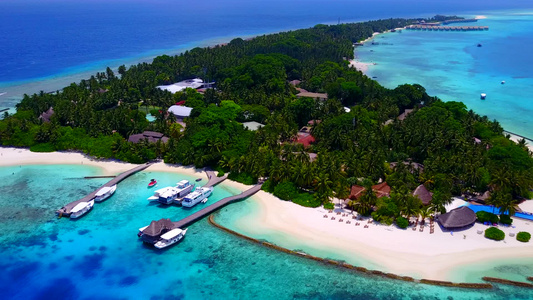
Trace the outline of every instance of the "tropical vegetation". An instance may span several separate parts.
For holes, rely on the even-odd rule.
[[[492,190],[491,202],[503,211],[513,212],[517,199],[528,197],[533,183],[533,161],[523,141],[515,144],[505,136],[499,123],[478,115],[459,102],[444,102],[427,94],[425,88],[417,84],[405,84],[389,90],[348,65],[348,60],[354,57],[353,43],[366,39],[375,33],[415,23],[421,19],[388,19],[353,24],[319,25],[312,28],[260,36],[247,40],[236,38],[226,45],[194,49],[175,56],[158,56],[150,63],[141,63],[130,67],[120,66],[116,72],[109,68],[78,83],[74,83],[56,92],[25,95],[14,114],[5,114],[0,124],[0,144],[7,146],[28,147],[33,151],[78,150],[97,157],[111,158],[138,163],[160,158],[169,163],[210,167],[230,174],[228,178],[252,184],[260,178],[268,178],[269,190],[283,194],[285,198],[307,206],[323,204],[330,209],[332,197],[347,199],[352,185],[362,179],[365,186],[369,187],[380,180],[388,180],[392,189],[391,197],[377,198],[371,188],[350,204],[357,211],[389,224],[400,218],[442,211],[453,195],[481,193]],[[203,94],[191,89],[173,94],[155,87],[194,77],[216,82],[216,88],[208,88]],[[170,138],[167,143],[128,142],[128,137],[145,129],[163,133]],[[169,106],[182,101],[193,110],[184,127],[165,111]],[[419,199],[410,194],[418,184],[424,184],[434,195],[429,209],[423,209]],[[315,141],[309,148],[295,142],[298,129],[312,121],[311,131]],[[297,88],[329,94],[327,100],[297,97]],[[265,126],[256,131],[247,130],[241,123],[248,121],[262,122]],[[52,106],[54,112],[48,123],[40,116]],[[403,162],[424,165],[423,171],[406,167]],[[403,121],[397,117],[407,109],[415,109]],[[147,111],[156,118],[152,123],[146,119]],[[301,81],[296,87],[288,82],[296,79]],[[318,154],[315,160],[311,158],[310,153]],[[397,161],[396,168],[389,165]]]

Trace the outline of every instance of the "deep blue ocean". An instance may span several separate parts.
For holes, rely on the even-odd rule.
[[[179,219],[192,212],[175,207],[161,208],[144,200],[152,193],[145,187],[148,179],[154,177],[168,185],[188,177],[177,174],[142,172],[122,182],[114,196],[77,221],[54,218],[54,211],[66,202],[80,198],[101,184],[102,180],[83,180],[83,176],[99,174],[100,169],[84,166],[27,166],[0,168],[0,261],[0,290],[2,299],[533,299],[531,290],[501,286],[489,291],[474,291],[427,286],[370,277],[277,252],[231,236],[211,226],[204,220],[191,226],[184,241],[163,252],[142,246],[136,236],[138,228],[148,224],[150,220],[165,217]],[[24,93],[55,90],[110,67],[150,60],[157,54],[175,54],[186,49],[229,41],[233,38],[312,26],[318,23],[344,22],[393,17],[428,17],[437,14],[488,14],[492,11],[530,9],[533,5],[529,0],[508,1],[408,0],[257,1],[251,0],[207,1],[155,0],[66,1],[2,0],[0,4],[0,108],[13,107]],[[223,220],[230,222],[249,207],[249,202],[241,202],[233,215],[231,205],[223,211]],[[215,201],[238,192],[221,184],[209,201]],[[513,47],[528,50],[533,44],[526,38],[523,43]],[[384,74],[377,77],[384,85],[391,84]],[[441,93],[429,86],[427,90]],[[406,54],[397,50],[397,56]]]

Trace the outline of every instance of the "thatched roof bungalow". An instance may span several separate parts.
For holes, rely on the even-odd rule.
[[[176,228],[173,222],[169,219],[164,219],[164,218],[157,221],[152,221],[149,226],[142,230],[142,234],[141,239],[145,242],[154,244],[159,238],[163,234],[171,230]]]
[[[47,111],[42,113],[39,117],[38,119],[42,120],[41,121],[46,123],[50,122],[50,120],[52,116],[54,113],[53,107],[50,107]]]
[[[432,193],[422,184],[418,186],[413,193],[413,196],[418,197],[424,205],[429,205],[432,199]]]
[[[462,229],[475,223],[477,218],[475,212],[471,209],[466,206],[461,206],[450,211],[437,217],[437,220],[442,227],[448,229]]]
[[[391,188],[390,187],[386,182],[382,182],[382,183],[372,186],[372,189],[378,198],[388,196],[390,195]],[[351,186],[351,192],[349,198],[353,200],[355,200],[359,198],[364,193],[362,192],[366,190],[364,187],[356,185]]]
[[[151,131],[144,131],[143,133],[135,134],[129,136],[128,141],[129,142],[138,143],[142,141],[142,140],[146,140],[151,143],[155,143],[158,141],[165,143],[168,141],[168,137],[164,136],[162,133]]]
[[[320,93],[306,92],[301,91],[300,93],[295,96],[299,98],[303,97],[307,97],[324,101],[328,99],[328,95],[324,93]]]

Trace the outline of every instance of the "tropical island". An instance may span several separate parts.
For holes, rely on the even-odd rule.
[[[436,218],[443,230],[453,231],[471,227],[474,222],[511,225],[519,203],[531,198],[533,183],[533,159],[524,139],[516,143],[509,139],[498,122],[478,115],[459,102],[444,102],[427,94],[423,86],[405,84],[393,89],[385,88],[353,67],[354,46],[377,33],[417,24],[460,19],[455,16],[437,16],[430,19],[390,19],[351,24],[318,25],[313,28],[260,36],[247,40],[235,39],[225,45],[193,49],[177,56],[159,56],[151,63],[143,63],[127,68],[121,65],[117,74],[110,69],[55,92],[26,95],[12,115],[6,112],[0,123],[0,143],[4,146],[29,148],[32,152],[79,151],[98,158],[113,159],[137,164],[163,158],[165,163],[214,168],[221,175],[228,172],[231,179],[248,185],[264,179],[263,190],[279,198],[305,207],[322,208],[319,218],[337,223],[343,217],[342,222],[363,228],[374,222],[399,228],[426,228],[426,218],[431,225],[426,231],[433,233]],[[474,215],[457,206],[455,214],[448,210],[455,197],[495,206],[494,214],[481,210]],[[491,226],[483,234],[488,238],[501,240],[501,230]],[[524,232],[519,238],[529,241]]]

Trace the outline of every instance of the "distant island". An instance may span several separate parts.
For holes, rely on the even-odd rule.
[[[514,214],[518,203],[530,198],[533,185],[533,159],[524,139],[516,143],[508,139],[498,122],[476,114],[460,102],[444,102],[427,94],[423,86],[406,84],[390,89],[385,88],[353,67],[354,46],[377,33],[422,23],[461,21],[457,16],[437,16],[429,19],[390,19],[340,25],[317,25],[312,28],[260,36],[247,40],[237,38],[224,45],[193,49],[176,56],[158,56],[150,63],[119,67],[117,75],[111,68],[56,92],[25,95],[14,114],[5,113],[0,123],[0,142],[3,146],[26,147],[35,152],[79,150],[98,158],[111,158],[135,164],[163,158],[166,163],[210,167],[238,182],[252,184],[265,179],[263,189],[282,199],[307,207],[334,209],[333,199],[347,199],[344,204],[363,216],[370,216],[377,222],[407,228],[412,215],[427,217],[446,213],[445,206],[451,203],[454,195],[496,206],[496,214]]]

